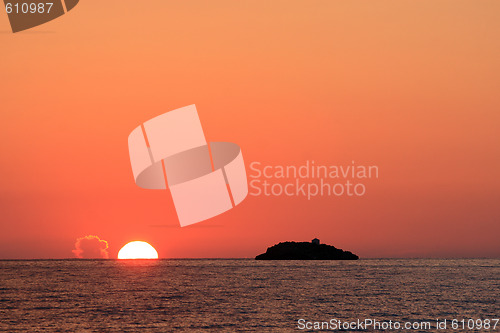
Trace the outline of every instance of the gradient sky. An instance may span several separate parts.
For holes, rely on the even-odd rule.
[[[308,241],[314,237],[364,257],[500,257],[500,4],[499,0],[385,1],[175,1],[85,0],[63,17],[22,33],[11,34],[6,13],[0,13],[0,125],[0,227],[0,258],[72,258],[75,240],[90,233],[108,241],[110,258],[128,241],[143,240],[151,243],[162,257],[254,257],[276,242],[287,240]],[[127,135],[142,122],[164,112],[195,103],[208,141],[231,141],[241,146],[247,168],[252,161],[273,165],[299,165],[310,159],[322,164],[372,164],[380,166],[380,179],[367,182],[367,195],[359,198],[248,197],[240,206],[210,220],[180,229],[169,192],[143,190],[134,185],[127,148]]]

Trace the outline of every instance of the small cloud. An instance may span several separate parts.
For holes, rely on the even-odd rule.
[[[107,259],[109,258],[108,247],[108,242],[99,238],[98,236],[92,235],[88,235],[77,239],[75,245],[75,249],[71,251],[74,253],[77,258],[102,258]]]

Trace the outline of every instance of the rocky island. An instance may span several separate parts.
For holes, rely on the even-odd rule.
[[[319,239],[314,238],[311,242],[291,242],[289,241],[280,243],[268,248],[266,252],[255,257],[256,260],[356,260],[360,258],[358,256],[348,251],[344,251],[333,246],[324,244],[320,244]]]

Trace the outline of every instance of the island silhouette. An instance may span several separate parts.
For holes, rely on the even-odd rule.
[[[360,258],[358,256],[348,251],[344,251],[333,246],[325,244],[320,244],[320,240],[316,238],[309,242],[297,242],[291,241],[281,242],[268,248],[266,252],[258,255],[254,258],[257,260],[356,260]]]

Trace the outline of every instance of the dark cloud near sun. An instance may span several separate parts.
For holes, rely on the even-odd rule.
[[[77,239],[75,243],[75,249],[72,251],[77,258],[88,259],[96,259],[94,258],[109,259],[108,246],[108,242],[94,235],[88,235]]]

